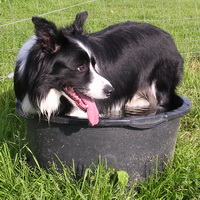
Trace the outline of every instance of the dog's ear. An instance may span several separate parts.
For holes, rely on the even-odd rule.
[[[43,18],[38,17],[34,17],[33,16],[32,21],[35,25],[35,33],[42,48],[45,52],[54,53],[59,49],[59,45],[58,47],[57,42],[58,31],[54,23],[47,20]]]
[[[83,32],[83,27],[86,20],[88,16],[88,12],[87,11],[83,11],[85,12],[78,13],[76,16],[75,20],[72,25],[71,25],[68,27],[66,27],[65,32],[66,35],[73,34],[73,35],[76,34],[82,34]]]
[[[73,24],[76,34],[77,33],[81,34],[83,31],[83,27],[86,20],[88,16],[88,12],[86,11],[79,13],[76,15],[76,18]]]

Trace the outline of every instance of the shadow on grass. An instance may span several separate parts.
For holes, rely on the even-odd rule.
[[[24,119],[23,119],[16,113],[15,104],[15,97],[13,89],[9,86],[11,88],[6,91],[7,92],[0,93],[0,145],[4,142],[8,143],[10,147],[11,152],[15,153],[17,151],[25,144],[25,126]]]

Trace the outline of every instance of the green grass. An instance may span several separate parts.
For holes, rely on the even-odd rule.
[[[25,135],[25,121],[15,113],[15,100],[12,79],[0,79],[0,199],[93,199],[145,199],[150,200],[161,199],[165,200],[182,199],[186,200],[191,199],[195,200],[200,199],[200,98],[200,94],[199,90],[200,82],[200,38],[199,34],[200,30],[200,2],[195,0],[170,0],[166,1],[156,0],[137,0],[133,1],[129,0],[100,0],[87,4],[81,5],[58,12],[53,13],[45,16],[49,20],[55,21],[58,25],[63,26],[73,20],[76,13],[87,9],[89,13],[89,18],[86,24],[86,28],[90,32],[98,30],[118,21],[132,20],[148,22],[163,28],[172,34],[177,45],[185,60],[185,74],[182,83],[178,89],[179,94],[188,97],[192,103],[192,108],[190,113],[182,118],[179,131],[174,159],[166,168],[162,174],[154,179],[152,178],[147,182],[139,183],[125,187],[120,182],[116,183],[111,178],[115,172],[104,164],[100,164],[96,166],[94,171],[87,170],[85,176],[79,180],[73,179],[74,173],[65,167],[63,174],[57,173],[54,165],[48,172],[39,167],[33,168],[28,166],[26,161],[27,143]],[[70,6],[83,2],[79,0],[63,1],[65,0],[55,1],[51,0],[35,1],[0,0],[0,76],[6,75],[13,71],[18,48],[33,34],[33,25],[30,20],[9,25],[5,25],[23,19],[28,19],[33,16],[64,8]]]

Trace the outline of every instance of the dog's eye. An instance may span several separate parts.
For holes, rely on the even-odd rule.
[[[89,67],[86,65],[84,64],[80,66],[76,69],[79,70],[77,71],[84,72],[89,70]]]

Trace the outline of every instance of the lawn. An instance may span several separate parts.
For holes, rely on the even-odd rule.
[[[0,0],[0,116],[0,199],[18,199],[23,200],[34,199],[38,200],[43,199],[99,199],[105,200],[110,199],[144,199],[151,200],[160,199],[164,200],[189,199],[195,200],[200,199],[200,89],[200,1],[192,0],[134,0],[97,0],[92,1],[70,0],[66,1],[62,0],[58,1],[48,0],[39,1],[17,0]],[[123,21],[130,20],[150,23],[158,26],[171,33],[177,46],[185,60],[185,71],[183,80],[178,89],[178,93],[189,98],[193,104],[190,113],[182,118],[180,125],[177,141],[176,149],[173,161],[167,165],[165,170],[161,175],[143,182],[132,185],[113,181],[112,177],[115,172],[103,163],[95,167],[94,171],[87,169],[84,177],[78,181],[73,178],[74,172],[64,167],[64,173],[60,174],[56,172],[56,165],[47,171],[39,167],[31,168],[26,161],[26,154],[28,150],[25,132],[25,121],[15,112],[15,98],[13,88],[13,79],[4,78],[14,70],[14,65],[17,54],[21,46],[33,33],[33,25],[31,21],[31,16],[43,16],[50,20],[54,21],[60,26],[64,26],[72,21],[77,13],[85,10],[89,11],[89,17],[85,27],[89,33],[90,32],[99,30],[111,24]]]

